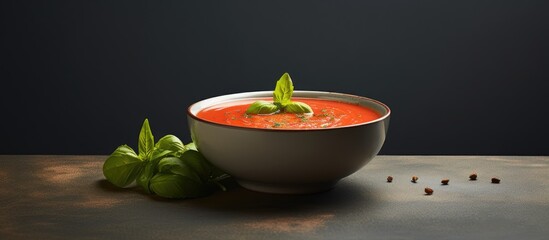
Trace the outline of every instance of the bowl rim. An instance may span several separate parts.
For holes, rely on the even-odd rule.
[[[382,115],[382,116],[371,121],[356,124],[341,126],[326,128],[298,129],[267,128],[257,128],[238,126],[223,124],[200,118],[191,112],[191,110],[195,105],[205,101],[212,100],[216,98],[222,98],[234,96],[251,94],[255,95],[262,94],[272,94],[272,91],[254,91],[235,93],[220,95],[200,100],[190,105],[187,109],[187,116],[188,116],[198,121],[223,127],[230,128],[254,131],[281,132],[300,132],[323,131],[331,131],[339,129],[352,128],[368,125],[383,121],[391,116],[391,110],[387,105],[378,100],[362,96],[345,93],[322,91],[296,90],[293,94],[318,94],[351,98],[360,99],[360,100],[372,102],[382,107],[386,110],[386,114]],[[247,97],[243,96],[242,99],[252,98],[254,97]],[[203,107],[198,112],[204,109]]]

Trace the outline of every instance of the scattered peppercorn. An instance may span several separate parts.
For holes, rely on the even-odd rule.
[[[425,191],[426,195],[432,195],[434,191],[433,190],[433,189],[426,187],[424,191]]]
[[[387,182],[392,182],[393,178],[392,176],[388,176],[387,178]]]
[[[477,180],[477,174],[475,173],[473,173],[469,176],[470,180],[474,181]]]
[[[413,176],[411,180],[411,182],[416,183],[419,178],[417,176]]]
[[[500,183],[500,179],[496,178],[493,178],[492,177],[491,182],[495,184],[499,184]]]
[[[442,185],[448,185],[449,181],[449,179],[444,179],[441,181]]]

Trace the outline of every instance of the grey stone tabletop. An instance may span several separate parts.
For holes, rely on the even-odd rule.
[[[0,239],[549,239],[549,157],[523,156],[378,156],[356,173],[342,180],[331,191],[307,195],[277,195],[252,192],[230,183],[228,191],[197,199],[181,200],[168,200],[144,194],[137,188],[118,189],[103,179],[101,167],[106,156],[17,156],[3,155],[0,159]],[[477,181],[469,181],[469,175],[475,171],[478,175]],[[426,186],[434,190],[433,195],[425,195]],[[499,184],[490,183],[493,176],[502,180]],[[448,185],[441,185],[440,181],[446,178],[450,180]],[[417,184],[410,181],[412,176],[418,176]],[[386,180],[389,175],[393,177],[391,184]]]

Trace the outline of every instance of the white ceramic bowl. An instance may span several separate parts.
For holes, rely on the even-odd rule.
[[[389,122],[390,110],[384,103],[371,99],[353,95],[329,92],[311,91],[295,91],[293,96],[310,98],[325,99],[353,103],[368,107],[378,112],[382,116],[373,121],[355,125],[334,128],[299,130],[263,129],[241,127],[218,124],[201,119],[196,116],[198,112],[213,105],[226,102],[235,101],[251,98],[272,97],[272,91],[258,91],[225,95],[206,99],[193,104],[188,109],[188,121],[192,138],[198,149],[210,162],[233,176],[242,187],[256,191],[274,193],[297,194],[318,192],[330,189],[341,179],[357,171],[374,158],[381,148],[385,140]]]

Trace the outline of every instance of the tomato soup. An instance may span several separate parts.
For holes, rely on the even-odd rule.
[[[379,113],[369,108],[355,104],[329,100],[305,98],[292,98],[292,101],[297,101],[307,103],[313,110],[314,114],[309,116],[300,114],[288,113],[279,113],[268,115],[245,114],[247,109],[253,102],[260,100],[273,100],[272,99],[253,99],[224,103],[210,107],[198,112],[197,117],[209,121],[221,124],[243,127],[256,128],[283,129],[308,129],[331,128],[351,125],[363,123],[371,121],[381,117]]]

